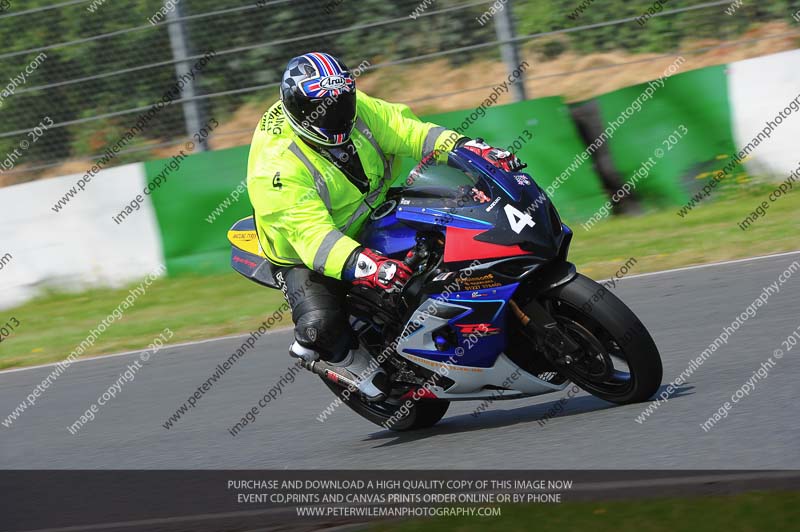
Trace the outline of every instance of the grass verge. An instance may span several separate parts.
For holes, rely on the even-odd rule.
[[[559,504],[503,506],[501,517],[440,518],[374,525],[367,530],[378,532],[437,532],[441,531],[480,532],[486,530],[554,532],[573,531],[610,532],[665,532],[772,531],[796,529],[796,524],[800,516],[800,492],[755,492],[729,496],[588,502],[567,502]]]
[[[584,274],[600,279],[613,275],[632,257],[637,260],[628,273],[633,274],[722,260],[798,250],[797,228],[800,224],[800,194],[791,193],[772,204],[765,216],[744,232],[736,224],[768,196],[772,186],[760,186],[734,192],[721,191],[715,200],[694,209],[686,218],[677,217],[675,208],[636,217],[617,217],[600,223],[589,231],[575,224],[571,259]],[[144,348],[167,326],[174,332],[173,343],[183,342],[252,331],[283,302],[278,291],[261,288],[232,272],[227,274],[203,276],[184,276],[159,280],[85,352],[85,356]],[[0,369],[59,361],[67,357],[94,327],[118,306],[128,293],[126,289],[99,289],[77,294],[52,294],[0,313],[0,325],[14,318],[21,324],[0,345]],[[288,314],[276,326],[291,325]]]

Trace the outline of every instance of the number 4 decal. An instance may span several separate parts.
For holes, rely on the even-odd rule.
[[[522,212],[510,204],[505,204],[504,209],[506,214],[511,228],[515,233],[519,234],[527,227],[534,227],[535,223],[530,215],[530,214]]]

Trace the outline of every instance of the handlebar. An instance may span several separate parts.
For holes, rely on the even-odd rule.
[[[407,266],[414,272],[418,267],[428,256],[428,252],[424,250],[416,251],[411,253],[404,259],[403,263]]]

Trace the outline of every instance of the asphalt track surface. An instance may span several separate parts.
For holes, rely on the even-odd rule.
[[[161,426],[243,341],[242,336],[174,347],[158,352],[89,423],[73,436],[67,429],[139,354],[133,353],[87,360],[73,365],[9,428],[0,426],[0,469],[583,469],[797,469],[800,464],[800,408],[796,397],[800,378],[800,345],[786,354],[763,381],[708,433],[699,427],[738,390],[800,324],[800,270],[744,325],[692,375],[687,385],[641,425],[635,421],[645,405],[613,406],[582,392],[565,403],[562,413],[542,426],[537,422],[558,403],[565,392],[527,399],[496,402],[477,418],[471,415],[477,402],[453,403],[446,417],[434,428],[412,433],[392,433],[369,423],[342,406],[324,424],[316,418],[334,397],[313,374],[304,372],[234,438],[228,431],[292,366],[286,353],[290,337],[288,329],[266,335],[169,430]],[[665,385],[672,380],[794,261],[800,261],[800,254],[785,254],[766,258],[629,277],[619,282],[615,292],[637,313],[653,335],[664,359]],[[0,373],[0,415],[3,419],[53,368],[40,367]]]

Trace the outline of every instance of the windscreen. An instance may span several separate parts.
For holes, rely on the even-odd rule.
[[[466,197],[475,198],[480,203],[480,199],[490,200],[489,192],[484,181],[479,174],[470,168],[457,156],[451,153],[448,162],[428,161],[421,163],[410,172],[405,184],[404,195],[415,197],[431,197],[456,199]]]

